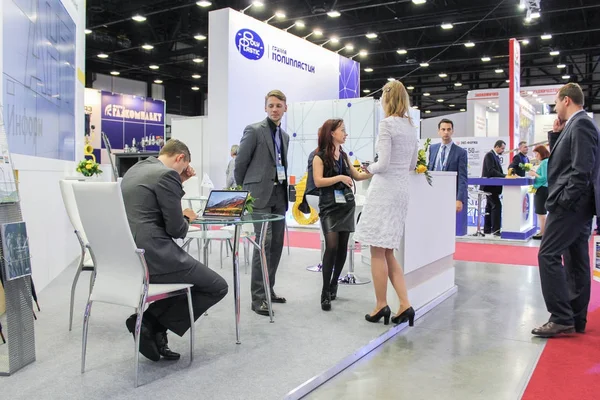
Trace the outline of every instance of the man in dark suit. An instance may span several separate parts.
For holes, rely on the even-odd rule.
[[[500,236],[501,223],[502,205],[500,198],[502,191],[502,186],[488,186],[482,185],[481,190],[491,194],[486,196],[486,202],[484,230],[484,234],[493,234],[496,236]],[[501,140],[495,141],[494,149],[487,153],[484,158],[482,172],[482,177],[487,178],[503,178],[505,177],[499,156],[504,152],[506,144]]]
[[[206,310],[221,300],[228,293],[228,285],[222,277],[199,262],[182,249],[173,239],[186,237],[190,221],[196,219],[196,213],[189,208],[182,212],[181,202],[184,192],[181,183],[196,174],[190,166],[190,153],[186,144],[171,138],[160,151],[158,158],[151,157],[136,164],[124,175],[121,185],[124,203],[130,228],[137,246],[145,251],[145,258],[149,271],[150,283],[160,284],[177,283],[186,283],[193,284],[191,291],[195,319],[199,318]],[[179,359],[179,355],[168,348],[166,331],[170,330],[181,337],[190,327],[190,321],[187,300],[183,295],[153,302],[144,313],[141,334],[140,352],[149,359],[157,361],[162,357],[170,360]],[[133,333],[136,320],[135,314],[126,320],[126,327]]]
[[[527,142],[521,141],[519,144],[519,153],[515,155],[512,161],[509,166],[515,174],[521,177],[525,177],[525,170],[519,166],[522,164],[525,164],[530,162],[527,155],[528,151],[528,147]]]
[[[254,207],[254,213],[269,213],[281,215],[285,215],[288,208],[287,159],[289,136],[280,127],[282,117],[287,110],[286,97],[280,90],[273,90],[266,95],[265,102],[266,119],[246,127],[239,146],[234,172],[236,182],[243,185],[244,190],[248,190],[256,199]],[[284,242],[285,221],[270,222],[266,237],[265,247],[272,303],[286,303],[286,298],[276,295],[273,289]],[[259,315],[269,315],[263,283],[263,279],[260,258],[260,252],[255,250],[253,255],[251,283],[252,309]],[[259,238],[262,224],[255,224],[255,230]]]
[[[559,119],[566,122],[565,126],[552,149],[548,164],[548,187],[549,191],[546,207],[549,212],[546,225],[546,230],[541,243],[538,257],[542,291],[547,308],[551,315],[548,322],[540,327],[532,330],[532,334],[544,337],[553,337],[561,334],[585,331],[591,284],[589,251],[588,244],[593,217],[600,209],[600,132],[594,121],[583,111],[584,95],[579,85],[570,83],[561,88],[557,94],[555,108]],[[564,256],[564,268],[562,261]]]
[[[452,171],[457,172],[456,212],[459,213],[468,202],[468,156],[466,150],[453,143],[452,138],[453,132],[453,121],[446,119],[442,119],[438,124],[438,134],[442,140],[442,144],[435,144],[430,147],[428,169],[431,171]]]

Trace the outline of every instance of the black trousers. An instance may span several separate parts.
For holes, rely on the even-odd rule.
[[[589,240],[593,216],[593,196],[587,196],[579,201],[578,208],[574,211],[561,208],[549,213],[546,224],[546,230],[541,243],[538,257],[542,291],[551,322],[566,325],[585,325],[587,316],[587,308],[589,303],[591,286],[589,248]]]
[[[272,292],[275,284],[276,274],[279,264],[284,244],[285,220],[269,223],[265,241],[265,249],[270,287]],[[260,306],[262,301],[266,301],[260,257],[260,251],[254,249],[252,262],[251,283],[251,291],[252,303],[256,306]],[[270,200],[264,208],[254,208],[254,213],[268,213],[280,215],[285,215],[286,211],[286,194],[284,185],[278,185],[274,187]],[[254,226],[259,240],[262,227],[262,223],[258,223]]]
[[[490,233],[499,232],[501,228],[502,204],[499,194],[492,194],[487,196],[486,197],[486,203],[484,225],[484,233],[488,234]]]
[[[196,266],[186,271],[157,275],[150,275],[150,283],[156,284],[179,283],[186,283],[195,285],[191,288],[192,301],[195,321],[207,310],[224,298],[228,291],[228,286],[225,280],[217,273],[198,262]],[[156,323],[182,337],[190,327],[190,320],[187,296],[183,295],[157,301],[149,305],[144,314],[144,320],[152,325]]]

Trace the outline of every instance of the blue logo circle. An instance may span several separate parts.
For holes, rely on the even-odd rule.
[[[265,47],[263,42],[260,36],[255,32],[251,30],[247,29],[241,29],[236,33],[235,40],[236,46],[240,54],[246,58],[250,60],[258,60],[262,58],[265,52]]]
[[[529,218],[531,209],[530,205],[530,201],[529,197],[531,197],[527,194],[526,193],[523,199],[522,210],[522,215],[524,220],[527,221]]]

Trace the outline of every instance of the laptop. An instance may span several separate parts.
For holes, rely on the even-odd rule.
[[[212,190],[209,195],[207,202],[202,215],[199,219],[206,220],[214,219],[215,220],[221,220],[225,219],[238,220],[242,217],[247,200],[249,195],[248,191],[213,190]]]

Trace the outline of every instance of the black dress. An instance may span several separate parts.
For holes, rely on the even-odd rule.
[[[334,190],[342,190],[348,187],[341,182],[335,185],[320,188],[319,203],[320,210],[319,215],[323,233],[326,234],[330,232],[354,232],[355,228],[355,200],[344,203],[336,203]],[[325,159],[323,151],[316,154],[323,160],[324,166],[324,172],[323,174],[325,178],[334,177],[341,174],[350,176],[349,166],[347,157],[343,152],[340,156],[345,158],[340,172],[340,162],[334,159],[333,167],[329,166],[325,163]]]

